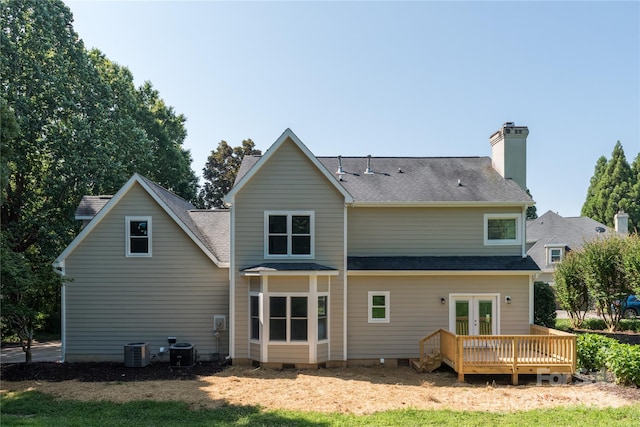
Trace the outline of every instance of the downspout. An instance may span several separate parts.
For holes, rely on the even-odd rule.
[[[344,267],[343,276],[343,359],[346,363],[348,359],[347,344],[347,306],[348,302],[347,295],[348,278],[347,271],[348,244],[347,239],[347,217],[348,219],[347,211],[348,209],[346,204],[344,205],[343,234],[343,269]]]
[[[66,287],[64,279],[66,276],[64,261],[60,263],[57,262],[53,263],[54,272],[58,274],[63,277],[63,281],[61,291],[61,351],[60,362],[63,363],[65,362],[66,349]]]
[[[527,257],[526,250],[526,219],[527,205],[524,205],[522,209],[521,233],[522,238],[521,242],[521,246],[522,258],[526,258]]]
[[[229,356],[232,361],[235,357],[235,207],[235,196],[230,207],[231,211],[230,232],[230,255],[229,278]]]

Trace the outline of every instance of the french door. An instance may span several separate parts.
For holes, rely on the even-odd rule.
[[[498,294],[482,294],[474,295],[450,294],[449,327],[449,331],[459,335],[494,335],[498,334],[498,321],[497,308]]]

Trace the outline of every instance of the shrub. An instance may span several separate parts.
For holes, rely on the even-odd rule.
[[[555,326],[556,313],[555,296],[552,288],[548,283],[540,282],[535,282],[534,287],[534,324],[552,328]]]
[[[578,358],[577,362],[579,368],[589,371],[596,371],[606,367],[606,354],[610,348],[618,344],[617,340],[596,334],[584,334],[577,337],[577,354]]]
[[[613,373],[616,383],[620,384],[640,386],[640,346],[625,344],[616,344],[607,350],[605,356],[605,361],[607,369]]]

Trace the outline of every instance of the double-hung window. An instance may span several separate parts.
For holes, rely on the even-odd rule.
[[[390,291],[372,291],[368,293],[368,323],[390,323]]]
[[[519,244],[521,240],[520,220],[521,216],[518,214],[485,214],[484,219],[484,245],[506,245]]]
[[[563,257],[563,247],[547,247],[548,255],[548,263],[551,264],[555,264],[561,262]]]
[[[269,296],[269,337],[270,341],[282,341],[286,342],[297,341],[307,341],[308,319],[307,296]]]
[[[126,247],[126,257],[148,257],[152,256],[152,220],[150,216],[126,216],[125,221]]]
[[[267,211],[265,214],[265,258],[313,258],[314,254],[314,213],[306,211],[294,212]]]

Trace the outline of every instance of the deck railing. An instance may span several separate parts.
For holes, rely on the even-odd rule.
[[[576,370],[576,335],[536,325],[530,325],[530,335],[457,335],[441,329],[420,340],[420,360],[421,364],[438,351],[442,361],[458,372],[459,380],[464,381],[464,374],[511,374],[513,383],[517,384],[519,374],[554,374],[563,375],[568,382]]]

